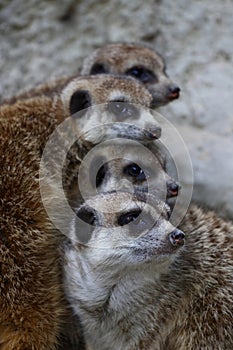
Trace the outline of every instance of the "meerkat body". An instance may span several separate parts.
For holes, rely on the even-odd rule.
[[[181,227],[187,230],[185,243],[182,249],[178,249],[183,239],[179,232],[175,231],[177,240],[174,250],[165,251],[164,238],[168,236],[169,230],[162,210],[158,219],[153,199],[152,209],[147,198],[147,205],[141,200],[126,197],[124,193],[100,195],[88,201],[76,212],[79,218],[94,226],[85,246],[79,243],[79,225],[75,220],[71,223],[70,234],[71,242],[66,245],[64,265],[66,293],[75,312],[80,315],[88,350],[149,350],[220,350],[230,350],[233,346],[233,231],[233,225],[218,218],[214,213],[205,213],[196,207],[191,208]],[[145,211],[145,219],[138,214],[139,208]],[[154,226],[148,218],[149,213],[154,219]],[[131,222],[133,228],[130,233],[127,224]],[[146,232],[148,221],[150,223]]]
[[[118,93],[124,96],[127,84],[127,78],[108,77],[108,95],[104,92],[105,77],[98,76],[93,80],[84,77],[79,79],[71,95],[65,91],[61,97],[57,96],[52,99],[44,96],[17,102],[12,105],[3,105],[0,110],[0,154],[1,170],[0,185],[1,189],[0,220],[0,343],[1,350],[50,350],[55,349],[66,315],[66,305],[62,288],[60,272],[58,248],[64,238],[62,234],[54,227],[44,207],[40,193],[39,178],[40,163],[44,148],[55,128],[71,114],[70,106],[77,111],[81,110],[83,106],[83,89],[90,99],[90,105],[107,102],[116,89]],[[78,142],[81,154],[106,137],[116,136],[125,137],[131,133],[132,138],[142,138],[146,135],[139,129],[126,126],[111,129],[111,127],[105,129],[106,135],[102,132],[101,137],[96,133],[88,132],[83,134],[71,117],[70,130],[81,137]],[[151,98],[145,88],[140,89],[139,83],[129,79],[129,87],[127,97],[130,102],[138,103],[143,100],[148,106]],[[58,132],[58,148],[49,156],[56,162],[59,149],[64,147],[69,153],[68,141],[62,139],[62,134]],[[54,193],[45,179],[47,188],[44,200],[59,199],[59,192],[57,197],[53,198]],[[74,167],[76,172],[80,164],[80,157],[70,158],[72,165],[67,161],[67,167]],[[56,208],[62,213],[62,209],[57,202]],[[83,138],[86,134],[91,140],[87,141]],[[67,105],[69,97],[72,103]],[[72,100],[73,92],[76,96]]]
[[[149,90],[153,96],[152,105],[154,108],[168,103],[179,97],[179,87],[170,80],[165,71],[165,63],[161,56],[151,48],[141,44],[131,44],[123,43],[121,44],[113,44],[107,45],[95,51],[84,60],[83,67],[80,74],[83,75],[112,74],[130,76],[142,82]],[[5,100],[4,103],[12,104],[18,100],[43,95],[51,97],[55,94],[60,93],[66,84],[79,75],[78,74],[68,77],[64,77],[38,86],[28,91],[23,92],[17,96]]]
[[[45,99],[34,101],[30,101],[1,109],[0,116],[0,140],[1,144],[0,151],[1,172],[0,183],[1,187],[0,224],[0,260],[1,264],[0,285],[0,348],[4,350],[55,349],[60,328],[64,314],[59,266],[59,258],[57,249],[60,237],[49,220],[40,198],[39,183],[39,168],[41,148],[49,131],[52,133],[54,122],[53,118],[59,118],[57,110],[52,108],[51,101]],[[51,113],[45,118],[45,111]]]

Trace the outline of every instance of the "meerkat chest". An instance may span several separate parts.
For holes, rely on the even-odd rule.
[[[154,336],[146,339],[145,344],[144,343],[144,337],[147,332],[146,325],[142,325],[143,320],[134,320],[132,325],[132,320],[128,319],[117,319],[117,316],[114,322],[104,322],[97,324],[86,332],[85,336],[85,340],[90,350],[135,350],[161,350],[159,343],[155,340]],[[156,330],[154,330],[154,335],[156,335]]]
[[[113,295],[108,302],[108,308],[98,314],[90,316],[82,314],[82,320],[84,321],[85,339],[90,349],[101,350],[139,350],[161,350],[158,340],[159,338],[159,328],[157,318],[156,296],[148,295],[139,295],[135,296],[133,289],[121,299],[124,295]]]

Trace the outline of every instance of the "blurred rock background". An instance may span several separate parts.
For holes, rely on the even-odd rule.
[[[170,77],[179,84],[182,90],[181,99],[159,110],[162,114],[177,126],[189,149],[193,163],[195,182],[193,198],[200,203],[216,209],[221,215],[233,219],[233,100],[232,95],[233,87],[233,0],[198,0],[194,1],[180,0],[175,1],[167,0],[133,0],[104,0],[100,1],[86,0],[69,0],[60,2],[49,0],[18,0],[6,1],[2,0],[0,4],[0,100],[34,86],[38,83],[76,72],[81,65],[83,59],[94,49],[106,43],[117,41],[142,41],[150,44],[165,57]]]

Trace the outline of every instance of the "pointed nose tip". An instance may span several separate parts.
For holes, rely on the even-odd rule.
[[[169,97],[171,100],[179,98],[179,96],[181,89],[177,86],[170,86],[168,90],[169,90]]]
[[[156,125],[154,126],[150,126],[147,128],[150,133],[152,134],[154,139],[158,139],[162,136],[161,135],[162,130],[160,126]]]
[[[167,190],[169,199],[170,197],[174,197],[178,195],[179,190],[180,186],[175,182],[171,182],[167,184]]]
[[[185,236],[184,234],[181,230],[177,229],[176,229],[170,233],[169,237],[172,244],[172,245],[176,246],[185,244],[184,243]]]

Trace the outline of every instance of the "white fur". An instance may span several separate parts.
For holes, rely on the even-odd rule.
[[[111,219],[113,225],[116,213],[101,215],[97,217],[105,227],[95,227],[91,240],[86,247],[82,247],[77,243],[68,246],[65,252],[65,288],[67,296],[75,311],[79,316],[84,327],[85,339],[90,349],[101,350],[131,350],[135,347],[145,331],[145,324],[148,324],[152,314],[156,312],[156,300],[158,293],[160,274],[166,272],[175,252],[171,247],[168,235],[173,229],[172,225],[163,217],[164,212],[150,230],[146,230],[136,238],[129,235],[127,225],[122,227],[106,227]],[[97,196],[95,200],[87,201],[91,204],[99,203],[106,198],[106,202],[111,206],[111,198],[121,209],[124,198],[130,194],[119,194],[115,195],[105,195]],[[148,212],[155,213],[155,209],[148,204],[132,201],[126,210],[142,207]],[[73,239],[78,228],[73,221],[69,236]],[[152,254],[148,253],[152,248]]]

